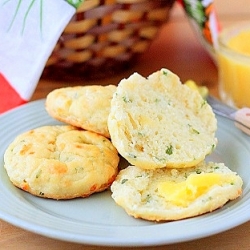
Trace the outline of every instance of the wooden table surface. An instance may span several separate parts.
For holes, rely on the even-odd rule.
[[[185,17],[177,7],[173,11],[172,17],[168,23],[162,28],[158,37],[153,43],[148,52],[142,55],[137,62],[132,68],[113,77],[96,81],[66,82],[68,81],[54,81],[45,79],[41,79],[33,96],[32,100],[43,98],[53,89],[65,86],[99,84],[117,84],[122,78],[127,77],[132,73],[136,71],[145,76],[163,67],[168,68],[179,75],[180,79],[184,81],[188,79],[192,79],[207,86],[214,95],[217,95],[217,69],[210,57],[198,41],[193,31]],[[0,250],[5,249],[31,250],[50,249],[70,250],[83,249],[91,250],[94,249],[110,249],[110,247],[90,246],[66,242],[48,238],[24,230],[16,227],[6,222],[0,220]],[[228,231],[212,236],[205,238],[187,242],[165,246],[145,247],[142,249],[167,249],[171,250],[176,249],[180,250],[201,249],[221,249],[233,250],[238,249],[250,249],[250,221],[246,223]],[[222,13],[220,17],[222,23],[228,23],[248,18],[250,11],[248,12],[243,8],[241,8],[244,14],[236,13],[234,7],[234,12],[222,11],[218,14]],[[244,4],[245,0],[242,0],[236,3]],[[117,248],[115,247],[111,249],[127,249],[125,248]],[[245,3],[245,6],[249,6],[249,3]]]

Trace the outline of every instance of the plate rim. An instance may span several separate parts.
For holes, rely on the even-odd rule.
[[[159,240],[159,238],[154,239],[150,238],[148,239],[137,237],[132,237],[129,242],[123,238],[110,238],[97,235],[92,237],[85,235],[79,234],[76,232],[73,234],[66,231],[58,230],[58,228],[49,228],[45,226],[37,224],[34,220],[30,222],[20,217],[16,217],[3,210],[0,205],[0,218],[9,223],[28,231],[42,235],[47,237],[71,242],[104,246],[141,246],[164,245],[189,241],[202,238],[220,233],[238,226],[250,220],[250,214],[245,214],[236,220],[228,221],[225,226],[220,225],[216,228],[212,228],[206,231],[200,229],[198,233],[190,233],[187,237],[183,236],[182,238],[176,236],[171,239],[163,239]],[[36,108],[37,108],[44,112],[44,105],[45,99],[40,99],[20,106],[4,113],[5,114],[0,115],[0,122],[14,116],[18,113]],[[152,224],[150,223],[145,230],[145,226],[129,227],[127,226],[121,229],[122,226],[113,226],[112,228],[117,230],[116,233],[121,235],[121,237],[125,236],[123,229],[130,229],[130,231],[134,233],[134,231],[140,232],[144,230],[147,234],[150,233],[152,226],[154,230],[161,229],[165,229],[164,223],[156,224]],[[244,197],[238,199],[232,206],[243,203],[246,207],[246,202],[242,201]],[[217,117],[219,121],[223,121],[222,125],[225,124],[230,124],[225,119]],[[200,216],[196,217],[183,220],[185,221],[192,220],[199,220]],[[169,222],[165,222],[170,223],[177,225],[183,222],[183,221]],[[0,190],[0,199],[4,194]],[[105,229],[105,226],[98,226],[102,229]],[[239,132],[235,129],[233,129],[235,133]],[[207,214],[206,216],[211,216],[211,214]],[[4,146],[0,145],[0,149]],[[212,216],[216,216],[213,212]],[[1,154],[1,159],[4,157]],[[247,196],[250,196],[249,191]],[[250,203],[250,199],[249,199],[248,206]],[[147,231],[150,226],[149,232]],[[3,164],[1,167],[3,170]]]

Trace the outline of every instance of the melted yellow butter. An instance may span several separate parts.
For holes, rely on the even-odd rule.
[[[207,97],[208,93],[209,92],[207,87],[205,86],[198,86],[195,81],[191,80],[187,80],[184,84],[188,86],[190,88],[194,90],[199,92],[201,96],[205,99]]]
[[[232,178],[227,177],[226,180],[222,175],[215,173],[204,173],[202,174],[193,174],[189,176],[186,181],[180,182],[178,183],[170,181],[161,182],[158,186],[158,191],[160,195],[164,197],[167,201],[171,202],[176,205],[185,207],[189,205],[190,203],[203,194],[205,194],[212,186],[217,185],[221,185],[226,182],[229,183],[232,181]]]

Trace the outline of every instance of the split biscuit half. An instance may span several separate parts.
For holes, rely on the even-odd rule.
[[[120,171],[116,179],[111,186],[112,196],[116,203],[120,206],[130,215],[134,217],[152,221],[169,221],[182,219],[196,216],[213,211],[225,205],[228,201],[233,200],[240,196],[242,192],[242,186],[243,182],[241,178],[222,163],[218,163],[208,162],[210,163],[201,162],[196,166],[188,168],[176,169],[164,168],[152,170],[152,169],[147,170],[134,166],[130,166],[125,169]]]
[[[215,134],[217,127],[217,121],[213,112],[209,105],[200,95],[198,91],[194,91],[180,82],[179,77],[167,69],[163,69],[152,74],[147,78],[135,73],[127,79],[124,79],[119,83],[111,101],[111,108],[108,120],[108,127],[111,137],[112,142],[119,152],[130,164],[146,169],[154,169],[167,167],[174,168],[180,168],[193,166],[204,160],[206,156],[212,152],[218,143]]]

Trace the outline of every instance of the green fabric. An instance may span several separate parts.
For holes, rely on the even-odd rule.
[[[69,4],[76,8],[77,8],[81,5],[80,4],[84,2],[84,0],[66,0]]]

